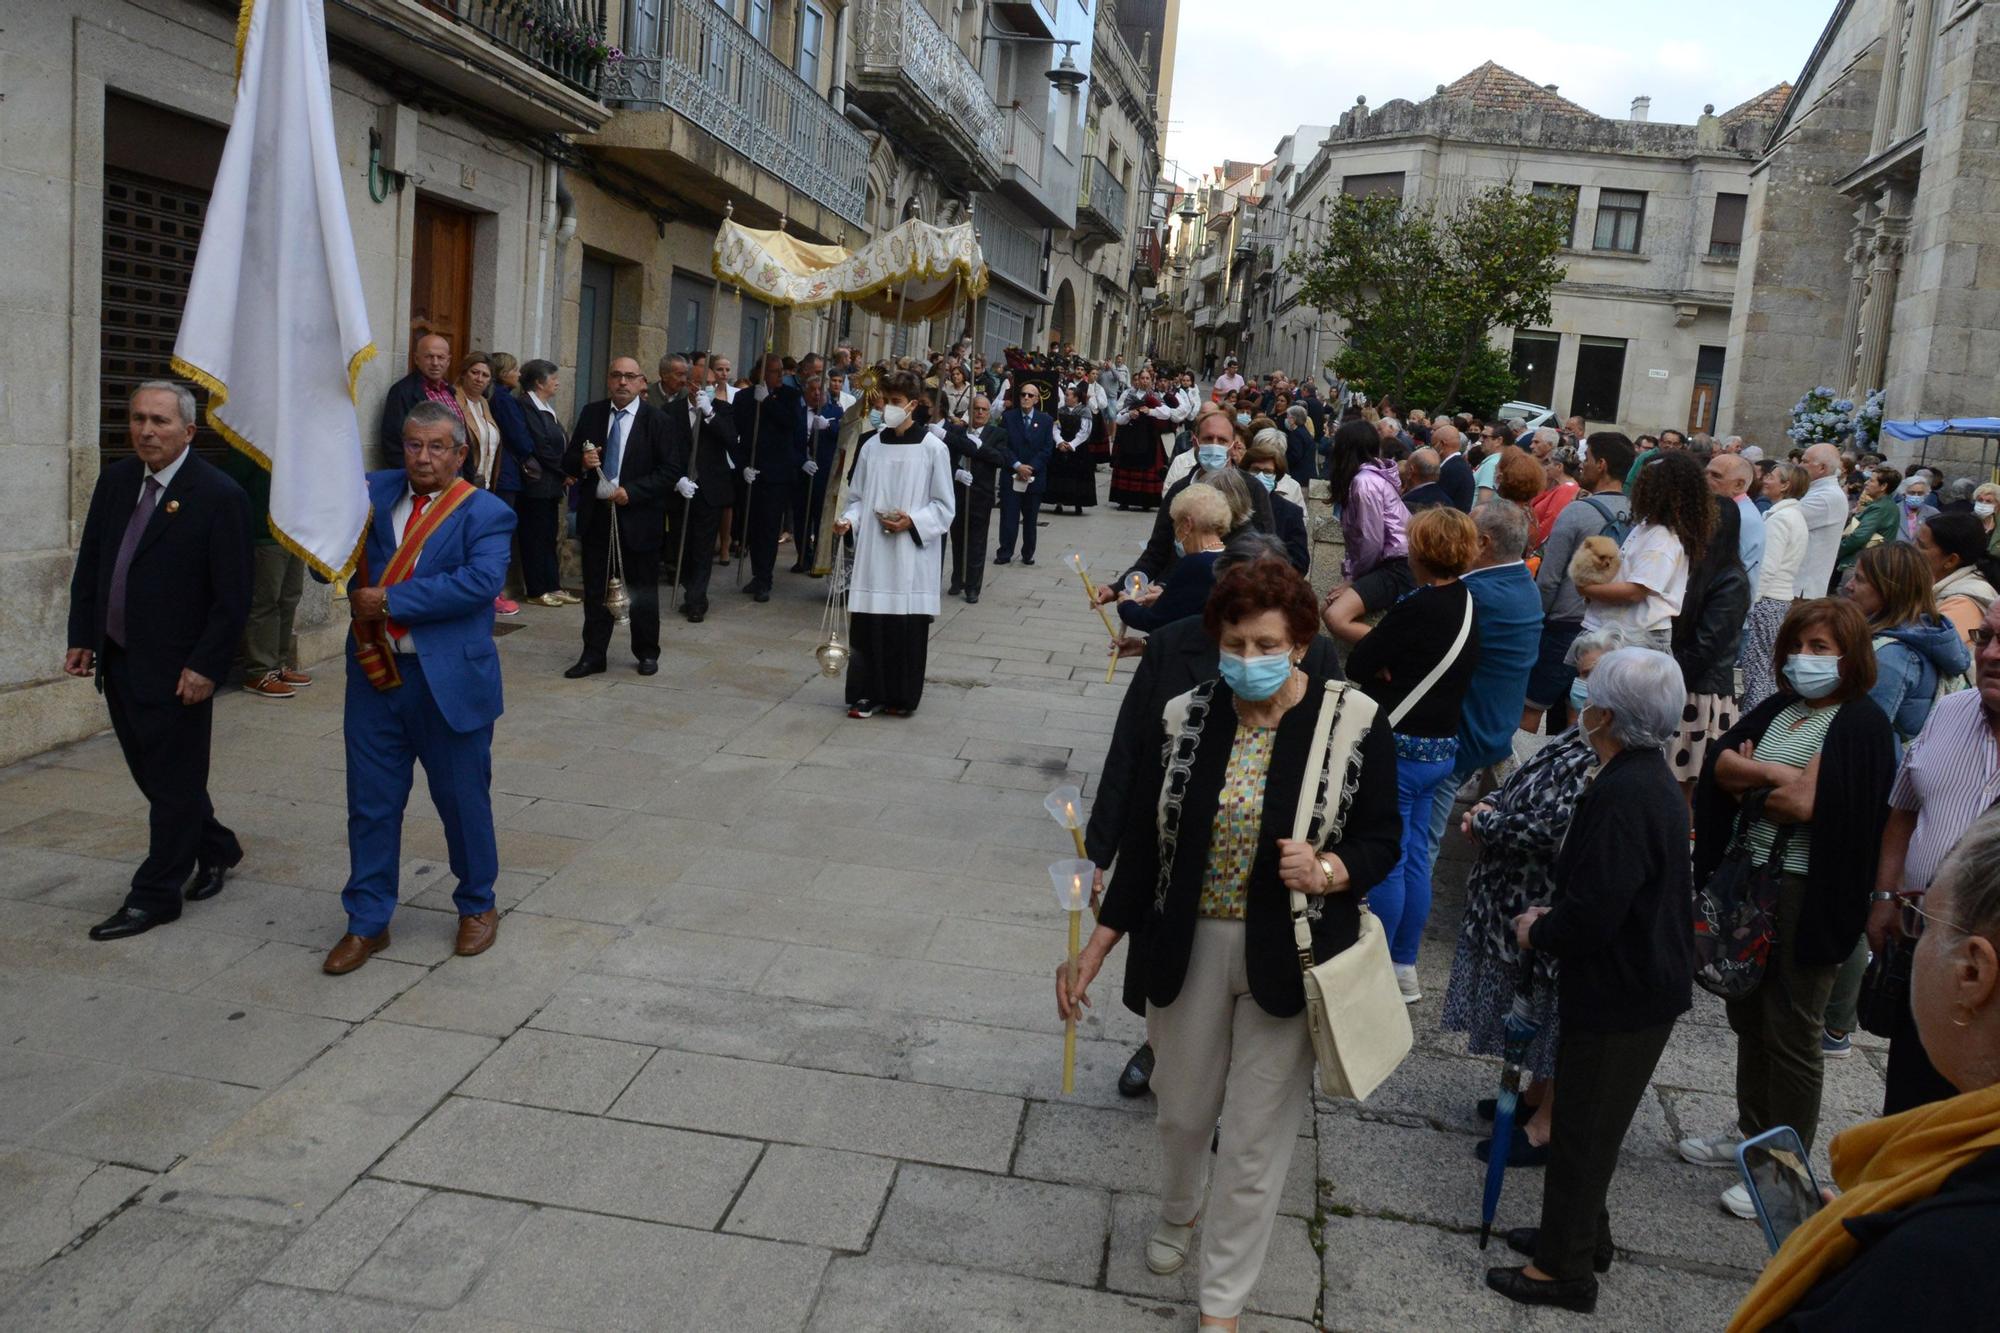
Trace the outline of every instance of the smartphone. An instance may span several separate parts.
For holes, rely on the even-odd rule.
[[[1738,1165],[1771,1250],[1775,1254],[1787,1237],[1823,1206],[1821,1187],[1813,1172],[1810,1159],[1795,1128],[1781,1126],[1743,1142],[1737,1149]]]

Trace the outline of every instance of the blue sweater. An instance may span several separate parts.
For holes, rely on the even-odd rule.
[[[1541,600],[1534,580],[1523,563],[1516,563],[1468,572],[1461,580],[1473,597],[1476,614],[1474,631],[1479,645],[1478,662],[1463,701],[1454,778],[1460,782],[1476,770],[1508,757],[1523,707],[1529,673],[1538,656],[1543,619]]]
[[[1214,565],[1220,551],[1193,552],[1179,560],[1166,580],[1159,598],[1149,606],[1123,601],[1117,604],[1118,615],[1128,628],[1148,633],[1189,616],[1201,614],[1214,584]]]

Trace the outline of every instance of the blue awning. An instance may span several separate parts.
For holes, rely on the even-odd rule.
[[[1882,432],[1907,440],[1918,440],[1937,435],[1986,436],[2000,436],[2000,417],[1949,419],[1923,419],[1908,421],[1883,421]]]

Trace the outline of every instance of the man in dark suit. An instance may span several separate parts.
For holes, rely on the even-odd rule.
[[[378,438],[382,459],[391,465],[399,463],[402,456],[402,424],[409,410],[419,402],[434,401],[447,406],[456,417],[459,413],[450,376],[452,345],[444,335],[432,333],[418,337],[413,352],[414,370],[391,385],[385,397]]]
[[[149,804],[150,845],[121,910],[88,932],[96,941],[131,937],[179,918],[183,894],[193,902],[214,896],[243,854],[236,836],[216,819],[208,791],[213,689],[227,674],[249,614],[252,564],[248,500],[240,486],[190,451],[196,427],[192,394],[180,384],[153,380],[133,391],[128,408],[128,435],[136,456],[106,466],[93,492],[73,574],[64,671],[76,677],[96,676],[131,775]]]
[[[1017,393],[1017,406],[1007,410],[1002,421],[1007,438],[1012,478],[1003,480],[1000,489],[1001,522],[996,566],[1011,563],[1018,530],[1024,564],[1033,566],[1038,534],[1040,501],[1046,490],[1046,472],[1054,451],[1055,417],[1039,411],[1041,390],[1035,383],[1022,384]]]
[[[826,491],[831,477],[844,411],[837,401],[830,400],[823,375],[810,378],[804,385],[808,431],[808,452],[801,466],[802,477],[794,483],[796,492],[792,532],[797,553],[793,572],[810,572],[817,547]]]
[[[1453,505],[1453,497],[1440,483],[1441,462],[1434,448],[1426,446],[1413,451],[1398,467],[1404,483],[1403,498],[1406,510],[1412,514],[1427,508]],[[1437,430],[1448,429],[1440,425]]]
[[[579,477],[582,493],[578,511],[585,601],[582,655],[564,674],[574,680],[605,671],[614,619],[603,603],[611,568],[611,536],[615,513],[621,574],[630,603],[630,642],[640,676],[655,675],[660,651],[658,576],[668,490],[666,416],[643,399],[647,380],[635,359],[624,357],[613,359],[607,371],[607,399],[588,404],[579,412],[562,465],[564,474]]]
[[[1008,464],[1006,429],[991,419],[991,402],[982,392],[973,396],[966,427],[947,427],[944,440],[953,460],[957,518],[947,533],[946,566],[950,580],[947,595],[963,595],[967,604],[977,604],[982,589],[986,546],[999,474]]]
[[[499,870],[490,796],[492,726],[502,710],[500,661],[493,637],[494,597],[506,578],[517,517],[503,501],[459,478],[467,452],[464,424],[439,403],[415,406],[404,420],[403,467],[372,473],[366,478],[372,507],[361,572],[348,595],[354,628],[349,639],[344,719],[350,870],[342,895],[349,928],[323,961],[323,971],[337,976],[355,970],[390,942],[389,925],[398,902],[402,826],[416,762],[421,762],[445,836],[459,922],[454,952],[463,957],[483,953],[496,939],[499,915],[493,889]]]
[[[687,361],[676,356],[662,376],[662,386],[669,389],[674,404],[663,412],[667,487],[677,498],[673,511],[685,616],[690,623],[702,623],[708,608],[708,587],[713,566],[722,512],[732,504],[738,434],[734,408],[748,406],[747,396],[739,394],[734,405],[717,401],[709,388],[693,389],[688,382]]]
[[[759,603],[770,601],[779,539],[792,506],[793,490],[807,458],[808,412],[795,379],[786,374],[781,356],[767,352],[748,403],[739,409],[753,414],[753,435],[744,447],[743,472],[748,506],[747,541],[751,577],[746,590]]]
[[[517,534],[525,596],[530,601],[549,607],[572,605],[580,600],[562,590],[559,558],[565,478],[563,463],[569,442],[552,404],[560,389],[559,369],[553,362],[535,358],[521,367],[521,404],[533,455],[523,466],[522,489],[515,503],[519,523]]]

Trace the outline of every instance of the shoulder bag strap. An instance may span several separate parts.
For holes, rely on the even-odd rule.
[[[1389,725],[1394,730],[1406,715],[1420,702],[1456,662],[1468,640],[1473,621],[1474,611],[1472,599],[1468,591],[1465,613],[1457,635],[1449,651],[1388,716]]]
[[[1293,840],[1303,840],[1308,837],[1321,772],[1324,768],[1331,733],[1343,699],[1340,683],[1330,679],[1324,685],[1324,694],[1309,748],[1292,829]],[[1289,894],[1295,940],[1302,969],[1308,971],[1315,965],[1306,895],[1294,889]]]

